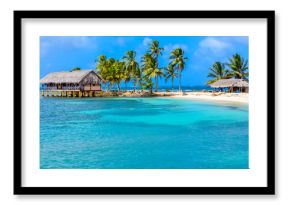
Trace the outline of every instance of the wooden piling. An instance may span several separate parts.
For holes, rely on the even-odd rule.
[[[80,97],[78,98],[85,97],[98,97],[102,96],[101,92],[99,91],[87,90],[89,91],[73,90],[41,90],[40,93],[41,96],[48,97]]]

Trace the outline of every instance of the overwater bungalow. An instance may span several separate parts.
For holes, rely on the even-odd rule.
[[[249,84],[247,80],[241,79],[221,79],[209,85],[210,87],[216,89],[214,90],[219,90],[227,92],[244,92],[248,93],[249,88]]]
[[[54,72],[48,74],[40,80],[41,88],[42,92],[42,96],[66,97],[77,97],[75,96],[81,97],[85,96],[90,97],[94,96],[101,91],[101,82],[104,80],[93,70],[75,70],[77,71],[65,72]]]

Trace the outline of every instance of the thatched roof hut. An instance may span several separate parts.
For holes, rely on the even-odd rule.
[[[211,84],[210,83],[210,87],[215,88],[228,88],[235,87],[244,88],[248,88],[249,86],[249,85],[248,81],[247,81],[243,79],[221,79],[217,81]]]
[[[40,83],[43,84],[47,84],[51,83],[55,84],[64,83],[81,83],[85,78],[89,76],[89,75],[93,77],[90,81],[94,81],[90,83],[97,83],[103,80],[102,79],[95,71],[96,70],[75,70],[77,71],[65,72],[55,72],[47,74],[47,75],[40,80]],[[94,77],[95,75],[95,79]]]
[[[47,90],[70,90],[91,91],[100,91],[101,89],[101,82],[103,82],[103,79],[97,74],[95,70],[74,70],[76,71],[66,72],[55,72],[47,74],[47,75],[40,80],[40,82],[42,85],[42,89]]]

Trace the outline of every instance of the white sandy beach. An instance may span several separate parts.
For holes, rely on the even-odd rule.
[[[186,92],[185,94],[181,93],[176,93],[170,97],[179,98],[195,99],[200,100],[207,100],[223,102],[229,102],[244,103],[248,103],[248,93],[219,93],[201,92]]]
[[[249,94],[247,93],[234,93],[214,92],[206,92],[196,91],[192,91],[190,92],[155,92],[154,91],[153,96],[158,97],[181,98],[188,99],[201,100],[214,101],[218,102],[222,102],[239,103],[248,104],[248,100]],[[131,90],[130,91],[124,92],[121,97],[151,97],[148,90],[147,92],[146,90],[147,95],[143,95],[139,93],[135,93],[133,92],[135,91]]]

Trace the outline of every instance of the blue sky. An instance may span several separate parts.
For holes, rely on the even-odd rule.
[[[99,55],[104,55],[118,59],[122,58],[127,50],[135,50],[137,53],[137,60],[140,62],[142,56],[148,49],[149,43],[153,40],[158,40],[164,49],[163,55],[159,59],[159,65],[162,67],[168,66],[170,53],[174,49],[179,47],[185,50],[185,56],[189,58],[186,63],[185,69],[182,74],[182,85],[187,86],[193,86],[204,85],[208,79],[207,75],[209,67],[216,61],[226,62],[233,54],[238,53],[247,60],[248,58],[248,48],[249,46],[248,37],[244,36],[40,36],[40,79],[50,72],[63,71],[68,71],[75,67],[79,67],[82,69],[95,69],[96,65],[95,61]],[[163,80],[158,84],[163,85],[170,85],[170,81],[168,84]],[[177,78],[175,84],[177,85]]]

